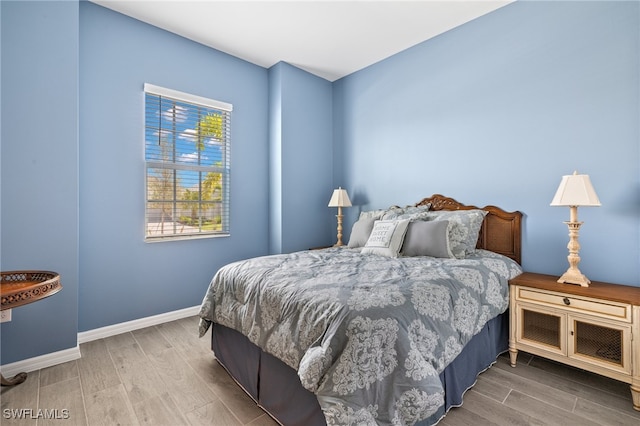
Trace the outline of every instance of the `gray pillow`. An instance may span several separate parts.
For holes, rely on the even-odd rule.
[[[449,221],[444,220],[440,221],[417,221],[409,223],[402,250],[402,256],[428,256],[440,258],[455,258],[450,249],[449,240]]]
[[[355,248],[364,247],[370,235],[374,225],[376,219],[375,217],[365,218],[362,218],[355,222],[352,228],[348,245],[349,248]]]
[[[451,251],[456,258],[460,259],[464,259],[467,254],[471,254],[475,252],[480,230],[485,216],[487,215],[487,211],[476,209],[470,210],[442,211],[431,211],[426,213],[426,220],[431,221],[437,221],[446,220],[451,222],[449,230],[449,242]]]

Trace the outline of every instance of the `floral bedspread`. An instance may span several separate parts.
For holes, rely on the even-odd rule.
[[[204,298],[200,313],[200,336],[215,322],[239,331],[259,347],[275,356],[296,370],[304,387],[316,394],[328,425],[409,425],[429,417],[444,404],[444,392],[438,375],[460,352],[465,344],[492,318],[505,311],[508,306],[508,280],[521,273],[520,265],[508,258],[482,249],[462,260],[415,257],[391,258],[373,254],[361,254],[359,249],[331,248],[255,258],[226,265],[216,273]]]

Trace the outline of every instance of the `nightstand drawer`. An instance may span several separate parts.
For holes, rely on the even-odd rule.
[[[631,305],[617,302],[598,300],[546,291],[543,292],[527,288],[517,287],[516,299],[534,303],[539,303],[554,307],[561,307],[564,309],[619,321],[631,322],[632,314],[631,309]]]

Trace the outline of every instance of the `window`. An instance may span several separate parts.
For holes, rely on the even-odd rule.
[[[145,149],[146,177],[145,240],[150,241],[154,240],[204,236],[229,236],[230,117],[233,105],[151,85],[145,83]]]

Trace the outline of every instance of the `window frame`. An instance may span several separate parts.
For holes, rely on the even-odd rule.
[[[230,236],[230,183],[231,161],[230,124],[233,105],[228,103],[145,83],[144,88],[144,127],[145,133],[144,140],[145,184],[144,242],[159,242],[192,239],[225,237]],[[197,164],[178,161],[177,146],[180,133],[175,125],[175,111],[178,107],[178,103],[187,106],[186,115],[191,119],[198,117],[197,129],[189,129],[195,133],[194,141],[197,158]],[[157,199],[150,197],[151,193],[156,192],[150,185],[150,176],[164,171],[172,173],[170,195],[170,199],[164,196],[166,189],[162,190],[163,196]],[[212,113],[219,114],[221,118],[219,138],[198,133],[201,125],[200,118]],[[203,142],[206,137],[220,145],[220,164],[203,165],[201,162],[205,148]],[[198,225],[187,224],[187,229],[198,229],[191,232],[177,231],[179,220],[179,213],[191,208],[184,205],[197,205]],[[150,134],[155,128],[159,145],[164,138],[172,140],[165,145],[172,151],[169,155],[170,159],[152,158],[155,150],[149,150]],[[211,172],[219,175],[220,201],[209,199],[204,195],[204,182]],[[158,117],[157,128],[149,118],[150,114],[164,114],[163,107],[164,102],[173,106],[173,129],[165,130],[162,126],[163,117]],[[219,205],[220,230],[203,230],[203,220],[206,216],[207,209],[214,209]],[[161,203],[160,212],[162,224],[160,233],[152,233],[150,220],[153,210],[152,203]],[[182,186],[178,175],[182,173],[194,174],[197,184],[197,188]],[[165,230],[165,203],[169,203],[171,213],[169,225],[173,232]],[[196,195],[196,199],[180,199],[178,193],[182,195],[190,190]],[[148,108],[156,99],[149,100],[148,96],[157,97],[157,109]],[[204,108],[204,115],[201,115],[201,108]],[[165,148],[158,148],[159,153]],[[213,225],[215,217],[211,217]],[[214,194],[216,189],[210,189]],[[183,230],[185,225],[181,224]]]

